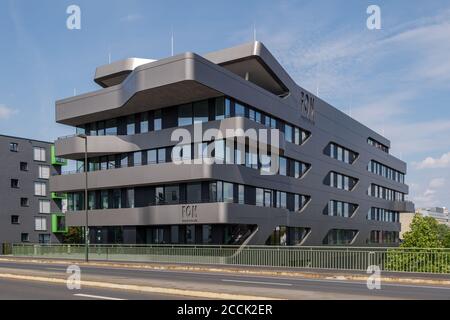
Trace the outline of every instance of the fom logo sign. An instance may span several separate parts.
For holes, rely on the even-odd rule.
[[[310,94],[302,91],[301,94],[301,106],[300,104],[301,112],[301,116],[309,121],[313,123],[315,123],[315,97]]]

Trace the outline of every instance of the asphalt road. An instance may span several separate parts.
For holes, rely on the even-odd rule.
[[[283,277],[275,277],[225,273],[154,270],[119,267],[107,267],[81,266],[82,279],[118,283],[123,282],[133,284],[195,290],[264,296],[293,299],[441,299],[450,300],[450,288],[436,285],[422,285],[382,283],[380,290],[369,290],[365,282],[330,279],[314,279]],[[71,299],[90,298],[86,296],[74,296],[77,294],[124,299],[188,299],[185,297],[156,295],[133,292],[90,288],[76,293],[67,290],[65,286],[12,280],[0,280],[0,299]],[[66,271],[67,266],[63,264],[48,264],[0,261],[0,273],[12,273],[12,271],[45,273],[49,276],[67,276]]]
[[[170,295],[165,295],[138,293],[128,291],[107,289],[88,288],[84,288],[81,290],[68,290],[65,285],[38,282],[17,280],[10,280],[0,279],[0,300],[182,300],[187,298]]]

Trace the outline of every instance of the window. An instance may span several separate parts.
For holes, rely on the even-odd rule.
[[[158,163],[166,163],[166,149],[162,148],[164,149],[158,149]]]
[[[332,216],[343,217],[347,218],[352,217],[358,206],[355,204],[344,202],[332,200],[330,200],[328,206],[328,210],[324,211],[324,215]]]
[[[10,143],[9,148],[11,152],[18,152],[18,144],[16,143]]]
[[[355,230],[333,229],[334,230],[330,230],[326,237],[324,238],[323,243],[325,245],[346,245],[351,244],[357,233],[357,231]]]
[[[235,103],[235,117],[245,117],[245,112],[246,108],[242,105],[238,103]]]
[[[148,151],[147,152],[147,164],[157,164],[157,150],[150,150]]]
[[[15,188],[15,189],[19,188],[19,180],[17,179],[11,179],[11,188]]]
[[[45,162],[46,160],[46,152],[45,148],[39,147],[34,147],[34,160],[36,161]]]
[[[46,188],[46,183],[40,182],[36,182],[34,183],[35,191],[35,196],[45,196],[47,195]]]
[[[285,127],[285,139],[287,142],[291,142],[292,144],[292,126],[286,124]]]
[[[48,200],[39,200],[39,213],[43,214],[47,214],[51,213],[51,202]]]
[[[127,117],[127,135],[134,135],[136,132],[136,126],[135,121],[136,123],[135,116],[133,115]]]
[[[165,200],[167,204],[178,204],[179,202],[180,197],[179,196],[179,186],[177,185],[173,186],[167,186],[165,189]]]
[[[332,171],[329,175],[329,186],[343,190],[347,191],[351,191],[355,186],[358,181],[358,179],[350,177],[340,174],[333,172]]]
[[[49,244],[51,238],[49,234],[39,234],[39,243],[42,244]]]
[[[201,189],[201,183],[194,183],[192,184],[188,184],[186,188],[187,188],[186,193],[186,197],[187,203],[200,203],[202,202]]]
[[[231,203],[234,202],[234,198],[233,185],[232,183],[228,183],[224,182],[223,185],[223,201]]]
[[[270,190],[264,190],[264,207],[272,207],[272,202],[273,204],[272,199],[273,201],[272,196],[272,191]]]
[[[185,126],[192,125],[193,121],[192,106],[191,104],[185,104],[187,105],[183,105],[178,108],[178,126]]]
[[[35,220],[35,231],[47,231],[47,219],[43,217],[36,217]]]
[[[277,198],[277,202],[276,204],[277,208],[280,208],[287,209],[287,196],[286,192],[282,192],[278,191],[276,193]]]
[[[328,152],[327,154],[332,158],[348,164],[353,164],[353,163],[359,155],[357,153],[345,148],[338,145],[334,143],[330,143],[328,148]]]
[[[50,167],[48,166],[44,166],[40,165],[39,168],[39,178],[42,179],[49,179],[50,177]]]
[[[134,208],[135,206],[135,195],[134,188],[130,188],[126,189],[126,207],[129,208]]]
[[[238,185],[238,203],[241,204],[245,204],[245,186],[243,185]]]
[[[208,114],[209,112],[208,101],[206,100],[207,101],[198,102],[194,103],[193,106],[194,120],[194,124],[203,123],[208,122],[209,118]]]
[[[27,233],[21,233],[21,242],[27,242],[31,241],[29,239],[29,234]]]
[[[149,126],[148,113],[142,113],[140,116],[140,133],[147,133],[149,130]]]
[[[162,130],[162,111],[160,110],[158,110],[154,112],[154,131],[158,131]]]
[[[140,150],[139,152],[135,152],[133,155],[133,165],[136,166],[141,166],[142,164],[142,153]]]
[[[25,172],[29,170],[28,163],[26,162],[20,162],[20,169],[21,171],[25,171]]]
[[[283,157],[280,157],[279,159],[279,163],[280,167],[279,170],[279,174],[283,176],[287,176],[287,159]]]
[[[231,103],[229,99],[222,98],[218,98],[215,102],[215,120],[224,120],[225,118],[229,118],[231,115]]]
[[[18,215],[12,215],[11,218],[11,224],[16,225],[20,224],[20,220]]]
[[[21,207],[29,207],[29,199],[27,198],[21,198],[20,201]]]
[[[105,131],[106,135],[110,135],[109,136],[113,135],[117,135],[117,120],[115,119],[110,119],[112,120],[107,120],[105,124]]]
[[[263,207],[264,205],[264,190],[259,188],[256,188],[256,206]]]

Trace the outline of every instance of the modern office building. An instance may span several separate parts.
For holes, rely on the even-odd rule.
[[[60,236],[64,229],[58,229],[64,222],[64,217],[57,213],[62,211],[62,200],[60,196],[49,191],[49,183],[50,175],[61,173],[61,167],[65,162],[54,157],[54,147],[52,143],[2,135],[0,135],[0,157],[2,165],[0,172],[0,181],[2,182],[0,190],[0,244],[7,243],[56,243],[60,242]]]
[[[371,245],[396,245],[400,232],[399,212],[414,211],[414,205],[405,199],[409,189],[405,182],[406,164],[389,154],[390,141],[333,107],[296,84],[262,43],[256,42],[203,55],[186,53],[156,61],[132,58],[97,68],[94,81],[103,88],[95,92],[64,99],[56,103],[56,122],[74,127],[76,135],[59,139],[55,142],[57,156],[77,161],[76,171],[51,178],[51,191],[68,194],[67,226],[85,226],[85,202],[89,209],[90,241],[94,243],[161,244],[175,244],[342,245],[364,246]],[[241,133],[257,128],[259,133],[269,128],[280,130],[279,138],[271,135],[264,145],[262,136],[242,138],[238,130],[222,139],[201,135],[208,129],[241,129]],[[180,147],[172,135],[180,127],[195,137]],[[86,182],[84,159],[85,151],[88,158],[87,179],[88,199],[83,199]],[[276,172],[267,168],[267,156],[277,163]],[[252,147],[255,139],[259,141],[257,148]],[[212,164],[204,160],[212,158],[216,161]],[[201,123],[200,135],[195,133]],[[264,148],[272,151],[266,155]]]

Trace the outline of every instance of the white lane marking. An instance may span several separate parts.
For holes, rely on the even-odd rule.
[[[270,285],[285,286],[292,286],[292,284],[286,283],[281,283],[267,282],[253,281],[237,280],[223,279],[220,281],[227,282],[239,283],[256,284]]]
[[[126,300],[126,299],[117,298],[102,296],[93,295],[83,294],[74,294],[74,296],[88,298],[104,300],[115,300],[119,301]]]
[[[65,267],[64,269],[62,268],[45,268],[45,270],[61,271],[66,271]]]

